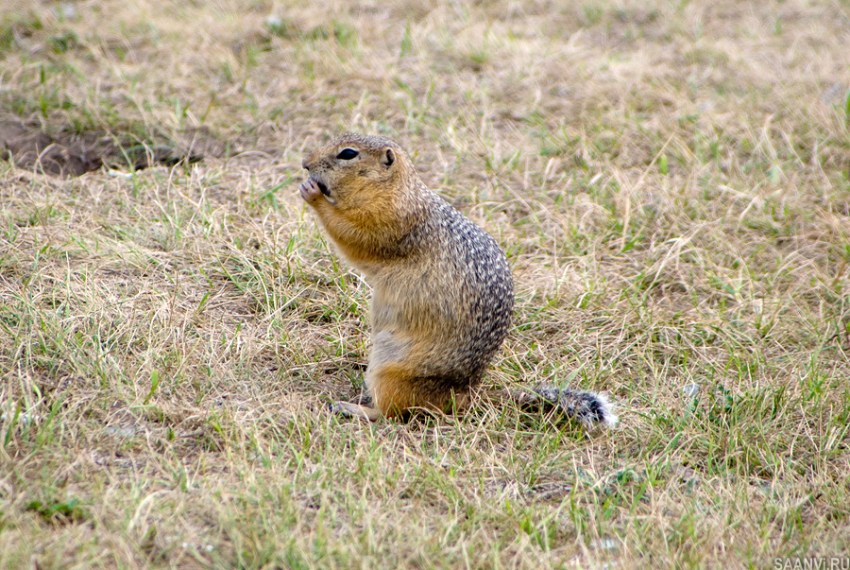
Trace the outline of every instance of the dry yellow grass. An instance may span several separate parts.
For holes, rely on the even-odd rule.
[[[774,566],[775,557],[850,556],[850,8],[846,1],[520,2],[328,2],[309,6],[284,2],[13,2],[0,5],[0,118],[35,126],[73,150],[92,133],[118,150],[105,167],[76,178],[46,175],[22,156],[0,166],[0,567],[227,567],[268,568]],[[519,290],[515,326],[486,383],[500,387],[549,381],[608,392],[619,405],[620,427],[595,438],[488,401],[463,418],[365,425],[327,415],[325,403],[356,392],[367,353],[367,286],[334,257],[297,195],[302,152],[342,129],[391,134],[411,151],[424,179],[505,245]],[[215,143],[201,162],[134,170],[140,149],[186,148],[193,132]]]

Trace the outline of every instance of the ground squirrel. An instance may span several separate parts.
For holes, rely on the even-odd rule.
[[[375,421],[381,416],[397,417],[416,407],[449,412],[453,406],[463,407],[508,333],[514,300],[512,278],[505,254],[493,237],[472,223],[420,180],[408,155],[397,143],[385,137],[345,134],[307,156],[302,163],[310,177],[299,188],[302,198],[312,207],[340,254],[362,272],[372,287],[372,347],[365,379],[368,395],[359,403],[338,403],[336,410]],[[525,406],[556,406],[586,426],[613,425],[616,420],[605,397],[600,394],[543,386],[527,392],[511,393],[511,398]]]

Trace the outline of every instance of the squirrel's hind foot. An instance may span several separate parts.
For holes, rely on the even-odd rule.
[[[346,417],[357,418],[366,421],[374,422],[382,417],[380,410],[361,404],[340,401],[335,403],[330,406],[331,412]]]

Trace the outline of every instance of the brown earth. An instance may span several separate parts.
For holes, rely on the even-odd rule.
[[[104,166],[108,168],[139,170],[158,164],[172,166],[181,162],[198,162],[208,156],[223,156],[226,147],[205,128],[186,129],[173,140],[163,137],[161,141],[140,139],[131,135],[110,133],[102,130],[78,132],[69,125],[43,125],[33,120],[23,120],[14,116],[0,117],[0,157],[14,162],[20,168],[39,171],[51,175],[73,177],[97,170]]]

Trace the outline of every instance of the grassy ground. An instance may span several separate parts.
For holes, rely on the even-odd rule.
[[[0,165],[0,567],[484,568],[773,566],[775,557],[843,555],[850,553],[850,11],[847,0],[497,2],[327,2],[304,8],[295,2],[13,2],[0,6],[0,117],[48,138],[66,155],[103,144],[114,151],[104,167],[75,178],[43,174],[30,155]],[[368,286],[337,260],[296,193],[304,151],[347,129],[391,134],[412,152],[424,179],[495,236],[508,252],[518,289],[515,327],[486,381],[489,389],[552,382],[608,392],[618,404],[620,427],[595,437],[486,401],[462,418],[368,425],[329,416],[325,403],[356,393],[368,351]],[[138,150],[156,159],[158,148],[184,149],[190,132],[214,141],[200,162],[139,168]]]

